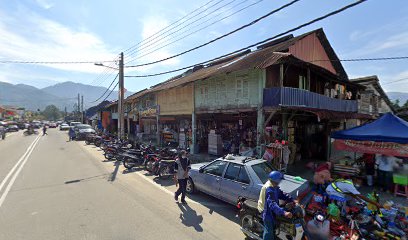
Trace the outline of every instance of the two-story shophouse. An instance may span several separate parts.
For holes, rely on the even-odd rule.
[[[358,113],[358,104],[356,98],[364,87],[350,81],[337,56],[321,28],[296,37],[290,35],[242,52],[202,66],[198,66],[182,74],[141,92],[136,98],[140,132],[147,134],[156,133],[162,142],[167,141],[182,142],[184,146],[192,146],[194,151],[220,153],[224,151],[235,152],[241,147],[259,147],[277,139],[286,139],[294,145],[293,155],[299,155],[303,158],[327,158],[330,142],[329,136],[331,131],[344,128],[347,119],[364,118],[368,116]]]

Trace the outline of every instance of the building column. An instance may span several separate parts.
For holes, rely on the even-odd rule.
[[[156,119],[156,129],[157,127],[156,131],[157,141],[157,146],[160,146],[161,145],[160,132],[159,116],[159,114],[157,114]]]
[[[282,121],[283,135],[283,139],[287,141],[288,139],[288,114],[290,113],[282,113]]]
[[[190,153],[193,154],[197,152],[196,145],[197,144],[196,133],[197,125],[196,121],[195,104],[195,84],[193,81],[192,94],[192,122],[191,126],[192,134],[192,145],[190,148]]]
[[[197,143],[196,136],[196,115],[194,111],[192,113],[192,146],[190,148],[190,153],[192,154],[196,153],[196,141]]]
[[[130,127],[130,118],[129,120],[130,117],[128,112],[127,121],[127,131],[128,141],[130,138],[130,132],[131,134]]]

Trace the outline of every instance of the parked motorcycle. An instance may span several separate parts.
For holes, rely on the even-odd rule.
[[[305,224],[304,219],[305,213],[304,209],[300,206],[293,203],[289,203],[284,206],[285,211],[293,213],[293,217],[290,219],[283,217],[276,216],[277,224],[275,227],[275,233],[276,239],[285,240],[300,240],[305,239]],[[238,215],[240,220],[241,230],[248,238],[253,239],[260,240],[262,239],[264,227],[262,217],[257,208],[257,202],[252,200],[248,200],[240,197],[237,203],[237,207],[239,211]]]
[[[24,137],[25,136],[29,136],[30,135],[37,134],[35,135],[39,134],[38,131],[31,129],[29,130],[27,130],[23,132]]]
[[[122,161],[125,168],[129,170],[133,168],[133,167],[140,166],[144,165],[145,161],[145,157],[149,154],[153,154],[154,152],[151,146],[150,145],[146,146],[144,146],[139,144],[135,144],[136,148],[135,150],[131,151],[126,151],[122,153],[123,157],[123,161]]]

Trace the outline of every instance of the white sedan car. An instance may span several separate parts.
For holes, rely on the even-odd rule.
[[[61,124],[59,128],[61,131],[68,130],[69,130],[70,126],[67,124]]]

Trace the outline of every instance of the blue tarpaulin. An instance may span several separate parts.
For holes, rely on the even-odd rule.
[[[386,142],[391,142],[403,144],[408,144],[408,122],[405,121],[391,113],[387,113],[380,118],[370,123],[353,128],[341,131],[338,131],[331,134],[331,137],[335,139],[350,140],[363,141]]]

